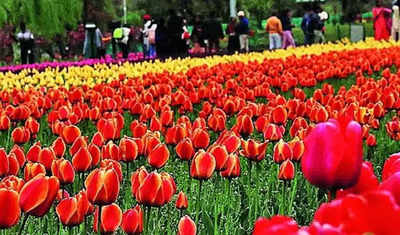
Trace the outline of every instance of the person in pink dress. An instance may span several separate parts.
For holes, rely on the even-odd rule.
[[[391,10],[382,6],[382,0],[377,0],[376,3],[376,7],[373,8],[373,17],[375,36],[375,40],[389,40],[391,33],[391,21],[390,23],[391,15]]]

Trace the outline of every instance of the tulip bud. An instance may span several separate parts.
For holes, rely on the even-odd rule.
[[[281,165],[279,170],[278,179],[286,181],[289,181],[293,179],[295,175],[295,168],[293,163],[288,159],[289,160],[285,160]]]
[[[175,205],[177,209],[182,210],[186,210],[188,207],[188,200],[185,194],[181,191],[178,195]]]
[[[177,234],[180,235],[196,235],[197,231],[196,225],[192,219],[188,216],[187,215],[183,217],[182,217],[178,225],[178,230]]]

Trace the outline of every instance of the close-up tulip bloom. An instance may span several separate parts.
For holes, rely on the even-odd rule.
[[[94,169],[88,176],[85,181],[85,187],[88,195],[88,199],[92,204],[99,205],[107,205],[112,203],[116,201],[119,194],[120,186],[120,181],[117,172],[113,169]]]
[[[214,156],[210,153],[203,150],[199,150],[194,157],[191,164],[190,171],[190,176],[196,179],[202,180],[206,180],[212,177],[213,172],[214,173],[216,166],[216,161]]]
[[[330,120],[326,122],[318,124],[315,127],[305,140],[305,151],[301,163],[302,171],[306,179],[312,184],[321,188],[334,190],[343,188],[344,189],[352,186],[356,184],[359,178],[361,172],[362,156],[363,152],[362,145],[362,139],[361,126],[357,123],[343,118],[340,120]]]
[[[132,209],[130,209],[123,213],[121,227],[124,232],[129,235],[134,235],[141,234],[143,231],[143,211],[139,205],[138,205]]]
[[[18,192],[15,191],[11,189],[4,188],[0,188],[0,205],[2,209],[2,211],[0,214],[0,229],[10,228],[17,224],[19,220],[21,213],[21,211],[19,203],[19,197]]]
[[[178,225],[178,230],[177,234],[180,235],[196,235],[197,233],[197,227],[194,221],[188,216],[185,216],[181,218]]]

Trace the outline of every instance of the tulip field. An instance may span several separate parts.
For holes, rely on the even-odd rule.
[[[400,55],[400,43],[369,40],[353,44],[346,41],[267,52],[159,61],[155,60],[138,62],[120,61],[48,66],[34,65],[0,73],[0,234],[149,234],[207,235],[260,234],[285,235],[356,234],[396,235],[400,229]]]

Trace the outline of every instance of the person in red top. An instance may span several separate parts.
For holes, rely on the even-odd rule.
[[[270,50],[282,49],[282,34],[283,32],[281,20],[277,17],[277,13],[274,12],[271,16],[267,21],[266,30],[268,34],[269,32]]]
[[[391,22],[390,23],[391,17],[391,10],[382,6],[382,0],[377,0],[376,3],[376,7],[373,8],[373,17],[375,36],[375,40],[389,40],[390,36]]]

